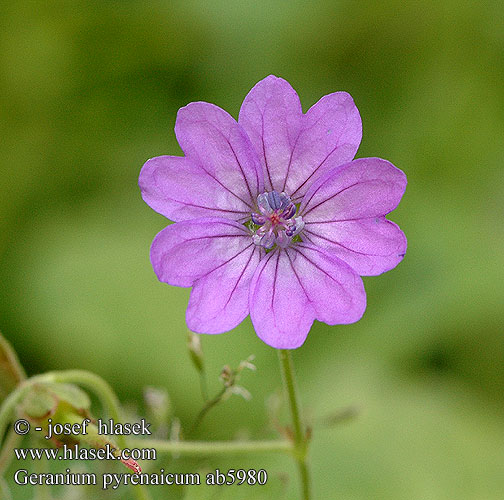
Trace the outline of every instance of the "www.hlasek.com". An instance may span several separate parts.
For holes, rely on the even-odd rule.
[[[102,448],[97,449],[93,448],[85,448],[81,447],[77,444],[70,446],[65,444],[60,448],[16,448],[13,450],[17,460],[24,460],[28,459],[35,460],[40,460],[44,459],[51,460],[81,460],[85,461],[102,460],[119,460],[124,461],[129,459],[138,460],[156,460],[157,456],[156,448],[135,448],[131,449],[127,448],[121,450],[119,454],[117,449],[109,444],[107,444]]]
[[[32,473],[25,469],[20,469],[15,472],[13,478],[16,485],[94,485],[101,484],[102,489],[116,489],[122,485],[202,485],[202,476],[198,473],[172,473],[161,469],[155,473],[142,473],[139,466],[134,473],[102,473],[99,479],[96,473],[73,472],[67,467],[64,472],[54,473]],[[96,460],[120,460],[125,463],[140,460],[155,460],[158,454],[154,448],[126,448],[119,450],[108,444],[100,448],[85,448],[78,445],[63,444],[60,448],[15,448],[13,451],[17,460],[26,460],[39,461],[43,459],[56,461],[63,460],[91,461]],[[230,469],[224,472],[217,469],[203,476],[206,485],[264,485],[269,478],[265,469]],[[150,435],[149,424],[142,419],[140,423],[132,424],[114,423],[112,419],[107,422],[97,421],[98,434],[115,435]],[[62,436],[71,436],[86,435],[90,420],[86,419],[81,423],[66,424],[54,423],[49,418],[48,429],[34,428],[37,432],[46,431],[45,439],[58,439]],[[14,431],[20,435],[27,435],[31,429],[30,423],[23,419],[14,422]]]

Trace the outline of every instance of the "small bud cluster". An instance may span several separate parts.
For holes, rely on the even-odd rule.
[[[224,385],[225,389],[221,399],[227,399],[230,395],[234,394],[242,396],[245,400],[251,400],[251,395],[249,391],[236,383],[239,381],[240,376],[244,369],[248,369],[254,371],[256,370],[256,366],[252,362],[255,356],[251,355],[245,360],[241,361],[237,369],[232,369],[229,365],[225,365],[221,371],[220,378]]]

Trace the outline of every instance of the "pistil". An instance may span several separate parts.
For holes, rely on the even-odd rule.
[[[293,238],[303,229],[304,223],[301,216],[295,217],[296,207],[287,194],[274,191],[263,193],[257,197],[257,202],[258,212],[251,213],[251,219],[254,224],[260,226],[252,237],[255,244],[263,247],[270,250],[275,244],[282,248],[286,248],[291,243]]]

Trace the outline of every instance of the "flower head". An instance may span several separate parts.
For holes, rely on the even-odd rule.
[[[360,319],[367,305],[361,276],[380,274],[393,268],[403,259],[407,241],[398,226],[384,217],[399,204],[406,186],[405,174],[386,160],[375,158],[353,159],[360,143],[362,132],[360,116],[350,95],[340,91],[323,97],[303,115],[298,95],[285,80],[271,75],[254,86],[242,103],[238,123],[220,107],[204,102],[194,102],[179,110],[174,130],[185,157],[161,156],[148,160],[141,171],[139,182],[143,198],[152,208],[175,222],[157,235],[151,247],[151,260],[158,279],[175,286],[192,287],[186,317],[189,328],[197,333],[221,333],[236,327],[249,313],[258,336],[274,348],[296,348],[303,344],[315,318],[330,325],[352,323]]]

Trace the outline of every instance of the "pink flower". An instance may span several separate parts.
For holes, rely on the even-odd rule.
[[[178,111],[174,130],[185,157],[161,156],[148,160],[141,171],[139,182],[143,198],[154,210],[176,222],[160,232],[151,246],[151,261],[158,279],[171,285],[192,288],[186,316],[188,327],[195,332],[215,334],[233,329],[250,314],[257,335],[271,347],[293,349],[302,345],[315,319],[331,325],[352,323],[360,319],[366,307],[366,297],[361,276],[379,274],[394,268],[402,259],[406,250],[406,238],[398,226],[384,217],[398,205],[406,186],[405,174],[386,160],[375,158],[353,159],[361,140],[362,132],[360,115],[349,94],[338,92],[324,96],[303,115],[298,95],[285,79],[269,76],[254,86],[242,103],[238,123],[220,107],[204,102],[191,103]]]

